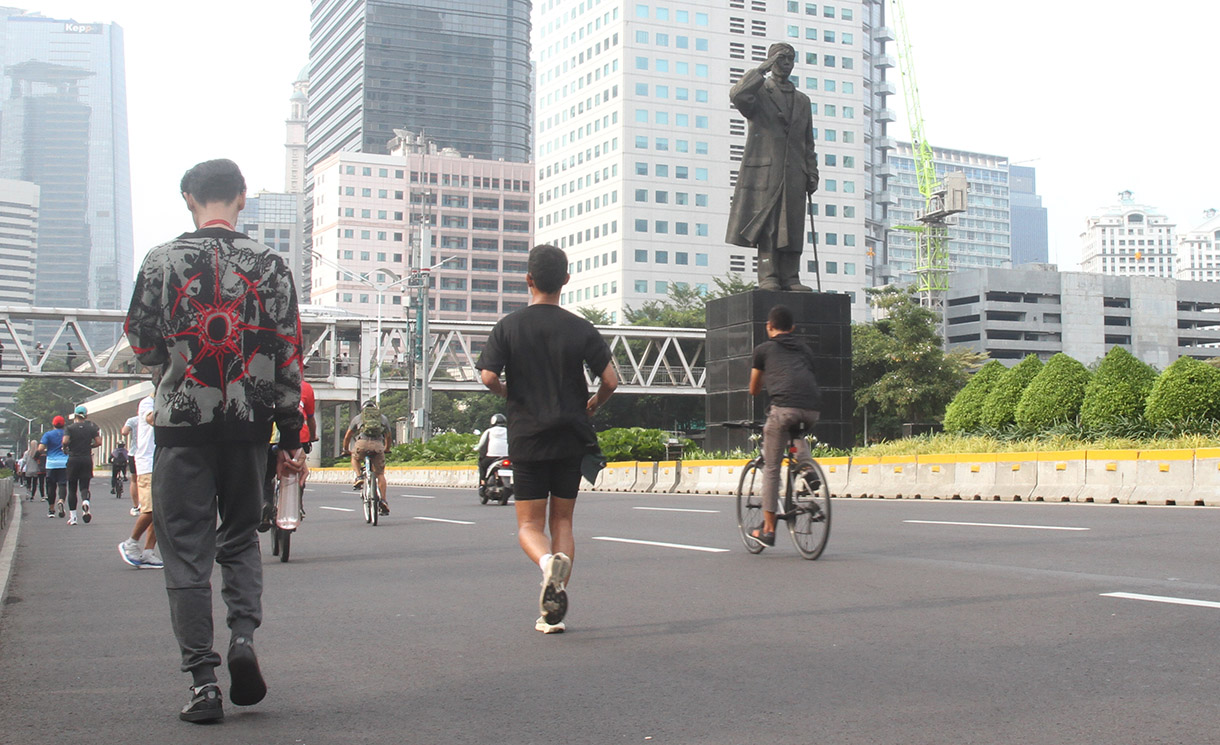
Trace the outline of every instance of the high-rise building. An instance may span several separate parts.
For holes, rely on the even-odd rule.
[[[1176,277],[1185,280],[1220,281],[1220,217],[1215,209],[1209,209],[1204,212],[1204,221],[1194,228],[1178,235],[1177,246]]]
[[[949,262],[951,270],[979,267],[1003,267],[1011,264],[1010,168],[1007,157],[934,147],[933,156],[937,179],[942,180],[947,173],[958,171],[965,172],[968,188],[967,211],[950,219],[955,222],[949,228]],[[879,273],[882,283],[913,282],[916,278],[916,251],[914,235],[909,231],[894,229],[898,226],[918,226],[917,216],[925,211],[925,198],[919,191],[912,148],[910,142],[899,142],[897,149],[889,154],[889,193],[894,202],[889,211],[890,231],[886,257]]]
[[[1009,169],[1009,191],[1010,197],[1012,262],[1013,266],[1031,263],[1046,263],[1049,259],[1048,224],[1046,208],[1042,206],[1041,196],[1037,194],[1035,168],[1027,166],[1011,165]]]
[[[303,205],[304,195],[300,193],[276,193],[263,191],[256,195],[247,195],[245,208],[238,215],[237,230],[273,249],[286,260],[296,281],[299,302],[304,303],[309,299],[309,261],[303,254]]]
[[[0,82],[0,177],[33,182],[40,187],[38,244],[33,299],[36,305],[105,308],[123,308],[130,297],[134,255],[133,249],[123,36],[117,24],[81,23],[0,9],[3,44],[3,78]]]
[[[39,186],[29,182],[0,179],[0,265],[5,269],[0,276],[0,305],[33,306],[39,207]],[[16,378],[0,378],[0,407],[10,407],[21,381]],[[17,320],[11,322],[11,329],[27,348],[32,347],[29,322]],[[8,333],[0,328],[0,341],[13,341]],[[16,350],[9,347],[10,360],[17,357]]]
[[[292,194],[304,194],[306,185],[306,133],[308,121],[308,93],[309,89],[308,66],[299,73],[293,84],[293,92],[290,97],[290,113],[286,123],[285,160],[285,179],[284,192]]]
[[[530,0],[313,0],[309,72],[308,169],[337,150],[384,154],[396,128],[421,132],[436,142],[477,158],[524,162],[530,160]]]
[[[1175,274],[1176,251],[1175,244],[1175,224],[1154,208],[1135,202],[1132,191],[1126,190],[1118,193],[1118,202],[1087,218],[1085,230],[1081,233],[1082,251],[1081,271],[1115,275],[1151,276],[1173,278]]]
[[[533,164],[465,157],[455,150],[432,148],[405,131],[396,152],[389,155],[337,152],[315,166],[313,303],[373,316],[380,310],[384,317],[404,317],[412,293],[402,281],[412,269],[442,265],[432,271],[428,317],[447,320],[493,320],[527,304],[526,265],[532,242],[533,194]],[[431,229],[427,266],[420,266],[419,244],[425,223]],[[394,284],[381,294],[374,288]]]
[[[894,147],[884,128],[894,118],[884,101],[895,89],[884,77],[895,60],[885,53],[884,3],[874,0],[841,4],[731,0],[726,4],[641,2],[623,5],[604,0],[575,3],[546,0],[535,5],[537,206],[535,228],[538,239],[566,249],[573,275],[562,296],[565,306],[598,308],[620,322],[625,310],[665,298],[675,284],[711,290],[732,272],[755,280],[755,251],[725,244],[725,228],[747,126],[745,118],[730,107],[729,88],[748,70],[764,61],[771,42],[788,41],[798,53],[791,80],[811,98],[822,186],[812,198],[819,265],[814,264],[813,236],[807,236],[801,280],[812,286],[819,267],[823,290],[852,294],[854,316],[866,317],[865,287],[871,284],[871,256],[883,240],[884,206],[872,198],[885,189],[879,168],[884,148]]]

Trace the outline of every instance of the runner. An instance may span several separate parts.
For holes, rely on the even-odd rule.
[[[66,466],[69,516],[68,525],[76,525],[76,510],[79,494],[83,514],[82,519],[87,525],[92,519],[90,508],[90,484],[93,472],[92,449],[101,446],[100,430],[96,424],[87,419],[87,408],[82,405],[75,408],[73,423],[66,428],[62,446],[69,452]]]
[[[597,441],[590,418],[617,388],[618,380],[608,346],[590,322],[559,307],[560,290],[569,279],[566,253],[554,246],[539,245],[529,253],[526,280],[530,295],[529,305],[506,316],[496,324],[477,363],[483,384],[493,393],[507,398],[509,456],[512,461],[519,543],[527,555],[541,568],[543,579],[536,630],[546,633],[563,632],[568,601],[566,590],[574,556],[573,513],[580,482],[582,460],[597,451]],[[597,393],[589,398],[584,371],[586,364],[601,380]],[[507,373],[507,385],[501,381],[500,374]],[[548,507],[550,532],[547,537]]]
[[[63,449],[63,442],[65,422],[64,417],[56,415],[52,420],[53,429],[43,434],[39,446],[39,452],[45,455],[46,479],[46,489],[48,505],[48,517],[58,517],[62,519],[65,515],[64,504],[67,488],[66,472],[68,456]]]

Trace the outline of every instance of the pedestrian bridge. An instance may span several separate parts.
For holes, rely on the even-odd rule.
[[[426,340],[420,339],[415,319],[370,317],[318,306],[301,306],[301,317],[306,378],[313,386],[319,406],[351,407],[383,390],[410,390],[414,401],[423,399],[424,386],[429,391],[484,391],[475,364],[494,322],[428,320]],[[108,453],[124,421],[135,412],[136,403],[152,389],[147,374],[134,358],[122,332],[126,312],[119,310],[15,306],[0,306],[0,340],[4,345],[0,361],[0,379],[65,378],[103,392],[85,401],[92,419],[103,427],[104,449]],[[619,393],[682,395],[705,394],[705,330],[632,326],[597,326],[611,348],[620,383]],[[35,323],[45,344],[31,342]],[[117,344],[97,345],[96,339],[119,339]],[[586,369],[588,385],[594,386],[596,376]]]

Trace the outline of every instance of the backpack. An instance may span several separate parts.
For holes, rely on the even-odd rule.
[[[362,408],[359,432],[359,436],[369,439],[383,439],[386,433],[382,420],[380,409],[376,406]]]

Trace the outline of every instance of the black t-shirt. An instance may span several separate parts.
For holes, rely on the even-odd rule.
[[[772,406],[817,410],[821,408],[821,396],[814,371],[814,356],[808,346],[786,332],[756,346],[753,352],[752,367],[763,371],[763,382]]]
[[[586,409],[590,394],[584,371],[587,364],[596,379],[611,361],[610,349],[590,322],[555,305],[537,304],[510,313],[496,324],[476,365],[478,369],[506,375],[509,457],[514,460],[527,461],[555,459],[580,455],[596,449],[596,437]]]
[[[65,433],[71,440],[63,447],[69,456],[90,456],[94,438],[100,434],[99,428],[95,423],[87,420],[78,420],[67,426]]]

